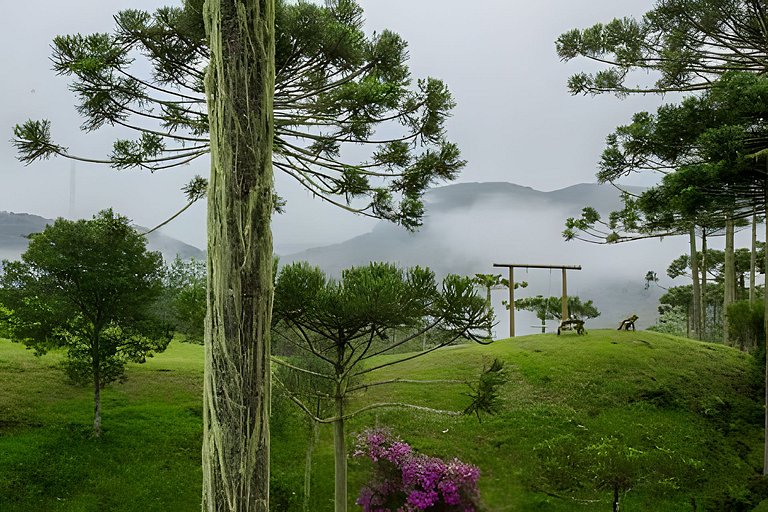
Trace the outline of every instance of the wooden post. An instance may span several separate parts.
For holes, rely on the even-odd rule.
[[[510,337],[515,337],[515,321],[514,298],[514,291],[515,287],[514,278],[514,267],[509,266],[509,304],[510,308],[509,319],[509,327]]]
[[[561,320],[567,320],[568,318],[567,290],[567,285],[566,270],[564,267],[562,270],[562,301]]]

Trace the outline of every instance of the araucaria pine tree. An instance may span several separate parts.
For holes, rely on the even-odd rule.
[[[306,1],[266,0],[187,0],[182,7],[160,8],[153,14],[132,9],[117,13],[115,33],[57,37],[54,42],[53,69],[72,78],[86,132],[110,125],[137,132],[137,138],[117,140],[107,158],[84,158],[119,168],[168,169],[210,154],[211,168],[208,184],[208,303],[204,399],[203,508],[208,511],[268,511],[269,470],[270,320],[272,293],[272,255],[271,214],[282,206],[274,191],[273,171],[281,171],[317,196],[343,209],[417,228],[423,213],[422,194],[433,182],[454,179],[464,164],[457,146],[446,140],[443,125],[455,103],[443,82],[432,78],[412,80],[407,65],[407,44],[390,30],[368,37],[363,30],[362,10],[354,0],[332,0],[321,6]],[[24,162],[55,156],[81,158],[53,140],[48,120],[30,121],[16,126],[14,142]],[[206,180],[194,179],[186,189],[190,203],[206,193]],[[137,54],[149,59],[149,76],[141,75],[148,66],[133,66]],[[349,160],[346,146],[356,146],[361,159]]]

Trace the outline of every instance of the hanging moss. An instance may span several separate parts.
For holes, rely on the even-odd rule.
[[[205,20],[211,55],[206,81],[211,143],[211,172],[208,191],[208,312],[206,320],[206,344],[204,388],[203,509],[207,511],[246,511],[269,512],[269,464],[270,337],[273,251],[270,225],[273,203],[272,141],[273,137],[274,53],[274,0],[207,0],[204,7]]]

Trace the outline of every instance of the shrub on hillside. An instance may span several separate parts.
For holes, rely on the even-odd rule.
[[[439,458],[415,453],[410,445],[395,437],[387,429],[370,429],[357,436],[355,456],[369,458],[373,463],[374,470],[371,482],[362,489],[357,502],[365,512],[380,512],[393,511],[414,512],[427,510],[437,512],[473,512],[479,509],[479,494],[477,483],[480,473],[477,467],[456,459],[445,461]]]
[[[747,350],[751,352],[760,346],[759,340],[765,339],[764,320],[764,305],[762,301],[751,303],[747,300],[742,300],[729,305],[728,308],[728,323],[729,337],[734,346],[738,346],[742,350]]]
[[[669,307],[659,307],[660,314],[655,325],[649,327],[648,330],[656,332],[681,336],[687,336],[689,319],[687,314],[683,308],[679,307]]]

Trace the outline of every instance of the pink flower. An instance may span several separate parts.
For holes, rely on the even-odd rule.
[[[446,462],[439,458],[414,453],[410,445],[395,437],[386,429],[370,429],[357,436],[355,457],[368,457],[374,464],[373,480],[361,490],[357,503],[362,506],[364,512],[417,512],[429,509],[450,512],[475,512],[479,499],[477,484],[480,473],[477,467],[456,459]]]

